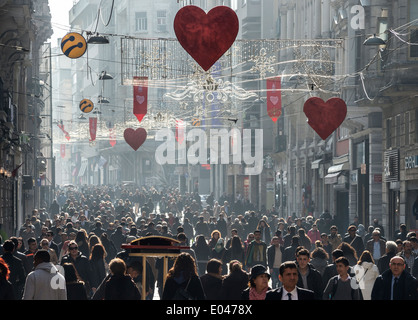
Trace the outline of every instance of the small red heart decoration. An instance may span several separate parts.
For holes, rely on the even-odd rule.
[[[147,133],[145,129],[141,128],[139,128],[135,130],[131,128],[127,128],[124,132],[124,137],[126,142],[136,151],[145,141],[147,137]]]
[[[332,98],[325,102],[320,98],[316,97],[312,97],[305,102],[303,110],[308,119],[308,123],[324,141],[341,125],[344,120],[346,116],[347,112],[347,108],[346,104],[342,99],[338,98]]]
[[[202,68],[206,71],[229,49],[235,40],[239,29],[239,21],[235,11],[228,7],[224,6],[218,6],[213,8],[206,14],[204,10],[196,6],[189,5],[182,8],[178,11],[174,20],[174,30],[177,38],[181,45]]]

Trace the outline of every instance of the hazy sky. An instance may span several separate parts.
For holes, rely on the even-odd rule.
[[[51,37],[50,41],[54,47],[57,43],[57,39],[62,37],[69,32],[69,16],[68,14],[73,5],[74,0],[49,0],[49,4],[52,17],[52,27],[55,33]],[[237,0],[232,0],[232,7],[235,8]],[[169,1],[175,1],[173,0],[166,0]]]
[[[53,45],[57,44],[57,38],[62,38],[65,34],[69,32],[69,17],[68,13],[73,5],[73,0],[49,0],[49,4],[52,18],[51,19],[52,26],[54,33],[51,37],[50,41]]]

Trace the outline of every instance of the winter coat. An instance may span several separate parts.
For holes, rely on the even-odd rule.
[[[221,295],[219,294],[222,288],[222,277],[217,275],[209,274],[211,273],[206,273],[200,277],[201,283],[204,290],[205,294],[207,300],[219,300],[221,299]]]
[[[79,252],[77,257],[74,260],[71,255],[72,254],[68,254],[62,257],[61,261],[61,265],[64,265],[64,263],[73,263],[82,281],[86,283],[87,288],[90,288],[91,273],[89,261],[87,257],[83,255]]]
[[[328,235],[329,241],[329,242],[332,246],[332,251],[338,248],[338,247],[342,242],[342,238],[340,234],[333,236],[330,234]]]
[[[267,267],[267,244],[261,241],[262,242],[256,242],[258,241],[254,240],[249,244],[247,251],[246,258],[246,266],[250,268],[251,267],[257,264],[261,264]],[[255,260],[254,254],[255,250],[258,250],[261,249],[261,260]]]
[[[310,289],[308,290],[314,291],[316,300],[321,300],[322,298],[323,289],[324,287],[322,282],[322,278],[319,272],[312,265],[308,264],[309,272],[307,276],[307,282],[308,288],[304,289]],[[302,277],[299,271],[298,274],[298,278],[297,287],[302,288],[304,288]]]
[[[7,280],[6,279],[4,275],[0,274],[0,300],[16,300],[16,296],[15,296],[13,288],[11,283]]]
[[[372,239],[366,243],[365,250],[368,250],[374,257],[374,240]],[[386,241],[382,239],[379,240],[380,246],[380,257],[382,257],[386,252]]]
[[[206,245],[207,246],[198,246],[197,247],[196,242],[192,245],[192,249],[196,252],[195,253],[197,259],[196,261],[199,273],[200,274],[204,274],[206,270],[206,266],[210,258],[212,253],[210,247]]]
[[[50,262],[43,262],[35,267],[34,271],[29,273],[26,279],[25,288],[23,296],[23,300],[67,300],[67,296],[64,276],[60,274],[55,266]]]
[[[22,294],[26,278],[26,272],[22,260],[14,256],[12,253],[6,252],[2,257],[9,267],[10,271],[10,276],[9,281],[13,284],[14,294],[17,299],[20,299]]]
[[[96,260],[89,260],[89,262],[91,273],[90,284],[92,288],[98,288],[98,287],[107,275],[106,272],[106,268],[104,260],[100,259]]]
[[[138,288],[132,279],[130,275],[112,275],[106,282],[104,296],[104,300],[141,300],[141,294]]]
[[[307,235],[310,239],[311,240],[311,244],[314,245],[316,240],[321,240],[320,234],[319,230],[315,230],[311,229],[307,232]]]
[[[394,293],[394,300],[418,300],[418,280],[405,271],[404,270],[399,278],[399,289],[397,293]],[[391,293],[392,271],[388,269],[376,278],[376,280],[372,290],[371,300],[391,300]]]
[[[356,251],[358,257],[360,257],[364,250],[365,250],[365,246],[364,245],[363,240],[360,236],[356,235],[353,238],[349,235],[348,235],[344,237],[343,241],[349,243]]]
[[[176,293],[180,287],[184,289],[187,287],[187,291],[191,296],[193,300],[204,300],[206,299],[204,291],[199,277],[194,275],[190,279],[186,279],[183,277],[177,277],[169,276],[166,281],[165,284],[161,300],[171,300],[175,299]]]
[[[380,258],[377,265],[379,270],[380,275],[381,274],[385,271],[389,269],[389,267],[390,259],[396,255],[396,253],[394,252],[388,252]]]
[[[374,283],[376,279],[379,275],[379,271],[376,265],[370,262],[364,262],[360,265],[355,265],[353,269],[354,269],[356,279],[359,284],[359,288],[360,288],[363,296],[363,300],[371,300],[371,294]]]
[[[323,300],[362,300],[361,293],[359,289],[352,286],[352,282],[350,278],[345,281],[341,280],[339,275],[336,275],[329,280],[323,292]],[[338,287],[341,289],[337,292]]]
[[[123,235],[122,231],[118,230],[115,230],[110,237],[110,240],[114,243],[117,252],[121,251],[121,245],[126,242],[126,237],[127,236]]]
[[[321,275],[321,277],[324,273],[325,268],[328,266],[328,262],[326,259],[322,259],[317,257],[311,259],[310,263]]]
[[[87,300],[87,292],[85,287],[84,282],[70,282],[66,284],[67,296],[67,300]]]
[[[221,295],[222,295],[222,300],[241,300],[241,296],[243,291],[248,288],[249,278],[248,274],[242,270],[241,271],[237,271],[230,273],[223,279]]]
[[[268,266],[271,270],[273,268],[275,259],[276,252],[275,247],[274,245],[269,245],[267,249],[267,254]],[[283,262],[286,260],[283,260],[284,248],[281,246],[279,246],[279,250],[281,251],[282,256],[282,260]]]

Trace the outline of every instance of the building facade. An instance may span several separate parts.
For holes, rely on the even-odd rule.
[[[52,35],[51,18],[47,0],[44,1],[2,1],[0,5],[2,22],[0,28],[0,114],[1,128],[0,175],[0,228],[6,235],[15,234],[17,228],[21,226],[25,218],[31,216],[33,208],[39,208],[42,200],[50,197],[50,186],[37,184],[51,167],[51,161],[45,158],[40,154],[42,146],[51,146],[50,139],[40,133],[45,109],[48,110],[48,91],[51,84],[50,80],[44,72],[43,64],[48,65],[48,55],[44,56],[45,47],[44,43]],[[50,170],[47,177],[51,178]]]

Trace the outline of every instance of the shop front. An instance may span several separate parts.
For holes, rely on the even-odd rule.
[[[405,187],[406,191],[405,212],[406,223],[409,230],[418,231],[418,151],[412,151],[409,153],[407,152],[404,159],[405,163]]]

